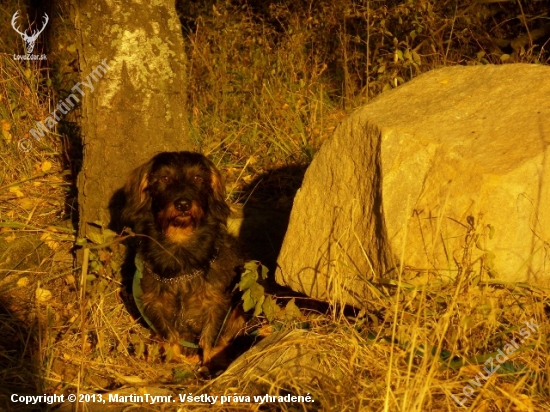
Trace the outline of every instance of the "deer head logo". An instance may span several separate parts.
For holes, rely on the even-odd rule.
[[[15,31],[21,35],[24,42],[25,42],[25,46],[27,54],[31,54],[33,50],[35,45],[35,41],[45,28],[49,20],[48,14],[44,13],[44,22],[42,28],[39,30],[33,30],[32,34],[31,36],[27,35],[26,30],[23,32],[20,31],[16,25],[16,21],[19,16],[19,11],[17,11],[12,18],[11,24]]]

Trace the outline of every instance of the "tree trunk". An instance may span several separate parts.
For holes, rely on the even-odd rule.
[[[118,229],[116,222],[116,211],[120,209],[121,196],[120,191],[129,172],[157,152],[169,150],[189,150],[192,146],[188,138],[185,112],[186,80],[185,74],[186,62],[180,24],[173,2],[158,3],[140,2],[122,3],[118,2],[73,0],[73,11],[79,37],[78,44],[81,82],[72,88],[73,95],[82,101],[81,129],[83,148],[83,164],[78,177],[79,205],[79,237],[95,238],[101,227],[111,226]]]

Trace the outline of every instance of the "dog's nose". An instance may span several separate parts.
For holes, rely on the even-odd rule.
[[[188,199],[182,198],[178,198],[174,203],[176,209],[181,212],[187,212],[191,207],[191,201]]]

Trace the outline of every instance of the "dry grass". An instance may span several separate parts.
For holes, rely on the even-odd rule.
[[[150,338],[149,333],[127,310],[128,296],[119,271],[124,249],[118,244],[91,252],[84,291],[80,286],[81,268],[73,268],[74,231],[66,221],[72,212],[70,165],[64,151],[64,136],[51,134],[35,144],[30,152],[21,154],[16,145],[37,121],[45,118],[54,99],[46,68],[14,62],[10,55],[0,53],[0,329],[0,408],[26,409],[8,401],[9,393],[152,393],[161,389],[175,394],[246,395],[312,395],[314,404],[269,403],[261,410],[458,410],[453,394],[460,402],[469,383],[474,393],[465,405],[471,410],[550,410],[548,330],[549,292],[528,285],[444,280],[435,272],[420,287],[407,284],[371,305],[372,309],[350,317],[336,306],[326,313],[303,311],[299,317],[282,315],[271,324],[262,318],[261,333],[278,330],[285,335],[279,342],[251,349],[246,365],[236,364],[219,380],[206,381],[197,375],[193,365],[166,362],[170,349]],[[441,65],[521,62],[548,63],[547,13],[538,2],[485,3],[418,0],[403,2],[392,1],[336,2],[325,0],[312,7],[281,1],[268,6],[261,2],[219,2],[207,9],[193,3],[185,12],[189,25],[187,41],[190,73],[189,104],[191,135],[199,149],[216,158],[226,173],[233,199],[246,199],[248,186],[263,172],[286,165],[307,164],[344,115],[384,91]],[[486,360],[516,338],[531,318],[540,324],[487,381],[482,378]],[[218,403],[214,410],[255,410],[257,404]],[[280,187],[262,196],[276,202],[285,188]],[[185,410],[213,409],[203,404],[185,404]],[[20,39],[2,35],[2,45],[8,49],[7,41]],[[159,410],[167,405],[151,405],[149,410]]]

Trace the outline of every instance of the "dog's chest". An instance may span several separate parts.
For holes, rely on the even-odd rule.
[[[191,333],[199,335],[207,322],[208,306],[215,304],[215,296],[218,294],[213,286],[201,277],[187,281],[172,283],[162,283],[145,276],[142,280],[143,296],[145,307],[156,311],[153,317],[157,316],[161,316],[165,322],[181,333]],[[151,305],[154,300],[155,304]]]

